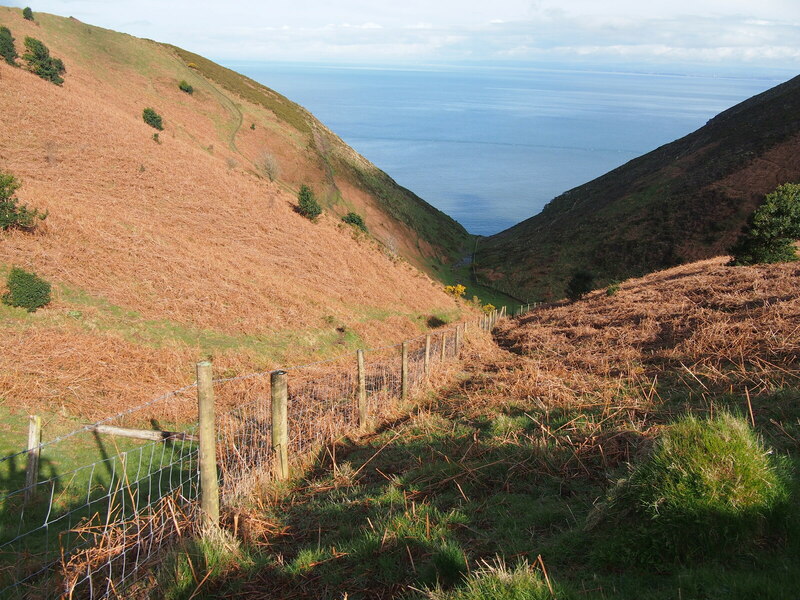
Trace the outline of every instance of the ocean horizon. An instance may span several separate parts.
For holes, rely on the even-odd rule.
[[[599,67],[560,66],[556,67],[453,65],[406,66],[328,65],[228,61],[224,64],[281,93],[309,110],[346,142],[402,185],[460,222],[472,234],[493,235],[538,213],[550,200],[664,144],[691,133],[720,112],[789,78],[785,73],[759,71],[716,74],[707,70],[663,73]]]

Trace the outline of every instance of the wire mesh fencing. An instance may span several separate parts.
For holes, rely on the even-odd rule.
[[[87,425],[0,460],[0,598],[102,598],[130,596],[135,586],[147,586],[149,568],[177,538],[197,532],[201,507],[199,433],[197,425],[198,385],[192,384],[92,425]],[[286,370],[285,425],[289,469],[302,470],[332,448],[344,436],[392,418],[401,407],[404,396],[412,396],[425,382],[427,376],[458,356],[464,329],[458,327],[409,340],[400,345],[374,349]],[[281,475],[276,468],[276,419],[272,371],[214,380],[216,465],[221,505],[232,506],[261,480],[270,481]],[[25,464],[35,450],[40,458],[33,478],[26,482],[31,467]],[[483,318],[475,325],[490,330],[497,316]]]

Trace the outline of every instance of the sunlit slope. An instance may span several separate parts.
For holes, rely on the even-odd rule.
[[[37,12],[35,22],[24,21],[18,9],[0,8],[0,24],[10,27],[21,55],[25,36],[40,38],[67,67],[62,88],[21,69],[0,64],[0,171],[13,173],[23,185],[17,194],[22,202],[50,213],[38,233],[0,233],[0,276],[14,264],[34,271],[54,284],[54,301],[49,308],[30,315],[19,309],[0,307],[0,346],[4,384],[18,386],[24,379],[47,381],[59,347],[79,352],[75,372],[71,395],[104,369],[91,370],[92,360],[104,363],[129,355],[136,364],[147,364],[152,359],[187,362],[203,354],[238,356],[228,361],[242,369],[400,339],[420,332],[431,315],[454,319],[460,308],[431,280],[401,257],[420,263],[448,252],[424,240],[422,234],[383,210],[380,201],[343,176],[340,184],[315,148],[323,138],[343,157],[349,150],[306,112],[287,101],[308,126],[299,130],[281,110],[234,93],[185,63],[174,48]],[[294,212],[298,182],[311,184],[323,198],[336,185],[341,197],[315,224]],[[342,223],[335,210],[361,212],[377,241]],[[254,163],[264,151],[276,156],[280,171],[274,182],[258,172]],[[151,107],[163,117],[165,129],[159,133],[141,120],[144,107]],[[190,369],[164,368],[158,385],[190,376]],[[60,395],[61,371],[46,393]],[[195,87],[191,96],[177,88],[181,79]],[[351,151],[354,165],[369,165]]]
[[[696,132],[634,160],[593,181],[565,193],[551,201],[540,214],[479,243],[477,265],[480,276],[515,294],[538,299],[563,298],[565,285],[576,269],[587,269],[604,282],[640,275],[660,268],[724,254],[764,195],[783,183],[800,181],[800,78],[795,78],[721,113]]]

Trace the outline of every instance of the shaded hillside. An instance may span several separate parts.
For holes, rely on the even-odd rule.
[[[603,281],[618,280],[681,263],[724,254],[764,195],[782,183],[800,181],[800,78],[795,78],[723,112],[694,133],[655,150],[552,200],[540,214],[492,237],[480,240],[476,264],[481,276],[518,295],[541,299],[557,299],[564,295],[565,283],[576,269],[588,269]]]
[[[36,233],[0,232],[0,289],[12,265],[33,271],[53,283],[54,303],[34,314],[0,304],[0,399],[69,407],[74,399],[94,398],[116,412],[122,402],[140,402],[156,391],[174,388],[192,378],[191,361],[212,354],[220,369],[243,372],[395,341],[420,333],[430,323],[456,319],[463,309],[434,282],[401,257],[422,265],[453,251],[435,243],[457,244],[460,227],[432,212],[419,233],[412,226],[425,205],[400,188],[386,188],[410,202],[397,211],[407,216],[401,222],[356,180],[337,173],[338,160],[368,172],[372,167],[302,109],[270,91],[228,72],[226,83],[203,60],[188,66],[174,48],[39,12],[34,23],[23,19],[19,9],[0,8],[0,23],[12,31],[19,54],[26,35],[40,39],[66,67],[63,86],[54,85],[23,69],[0,63],[0,171],[14,174],[22,185],[17,194],[21,202],[50,214]],[[309,182],[325,202],[327,189],[339,194],[316,223],[295,212],[298,182]],[[341,222],[336,211],[354,210],[365,216],[372,238]],[[280,169],[273,182],[257,166],[264,152],[275,158]],[[158,132],[142,121],[146,106],[163,116],[164,130]],[[316,148],[329,144],[330,167]],[[193,87],[191,95],[178,88],[183,79]],[[226,87],[237,81],[241,94]]]
[[[242,550],[202,584],[204,597],[343,598],[414,598],[420,600],[473,600],[477,597],[576,600],[665,600],[679,597],[736,600],[789,598],[800,582],[798,521],[800,408],[797,326],[800,321],[800,267],[796,264],[733,268],[714,258],[626,281],[612,298],[596,291],[581,302],[546,307],[499,324],[493,337],[512,352],[495,346],[485,332],[469,329],[461,373],[435,395],[428,395],[407,415],[362,436],[339,440],[307,471],[278,491],[254,492],[253,510],[244,518],[261,528],[237,534]],[[754,452],[776,471],[781,463],[793,489],[780,509],[752,516],[759,499],[735,497],[743,481],[752,481],[752,470],[717,436],[706,447],[681,444],[675,454],[700,454],[712,467],[699,471],[674,458],[667,469],[686,481],[677,511],[672,496],[657,498],[652,521],[687,536],[689,542],[678,551],[667,543],[648,545],[638,532],[635,502],[610,532],[598,528],[608,511],[607,499],[641,464],[649,464],[660,443],[687,422],[687,414],[701,430],[732,421],[753,440]],[[196,587],[193,579],[171,568],[158,593]],[[725,508],[723,521],[713,521],[719,513],[703,511],[708,500]],[[694,518],[680,521],[673,516],[683,508]],[[714,525],[721,523],[737,535],[721,535]],[[613,553],[601,554],[610,540],[618,544]],[[198,563],[191,548],[177,552]],[[653,562],[644,566],[635,559],[649,556]],[[726,488],[708,486],[722,480]]]

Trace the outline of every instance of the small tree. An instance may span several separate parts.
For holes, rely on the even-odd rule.
[[[145,123],[156,129],[160,131],[164,129],[163,128],[162,117],[151,108],[145,108],[143,111],[143,119]]]
[[[51,300],[51,285],[35,274],[16,267],[10,270],[7,281],[7,291],[2,297],[2,302],[10,306],[25,308],[28,312],[32,312],[48,304]]]
[[[31,21],[33,21],[34,17],[32,9],[29,7],[25,7],[22,12],[24,19]]]
[[[9,65],[16,66],[16,59],[18,56],[14,44],[14,39],[9,29],[4,26],[0,26],[0,55]]]
[[[51,57],[48,49],[40,40],[26,36],[24,43],[26,51],[21,58],[27,62],[29,70],[40,77],[59,85],[63,84],[64,80],[61,75],[65,73],[65,68],[61,59]]]
[[[322,213],[322,209],[314,196],[313,190],[306,185],[302,184],[298,193],[298,212],[313,221]]]
[[[278,176],[280,170],[278,161],[273,154],[265,150],[260,155],[255,161],[255,165],[259,173],[269,178],[270,181],[274,181]]]
[[[13,175],[0,172],[0,230],[17,229],[25,231],[32,231],[36,226],[38,220],[43,220],[47,217],[47,213],[41,213],[36,209],[30,209],[24,205],[20,205],[18,200],[14,195],[16,191],[20,186]]]
[[[591,273],[585,270],[578,270],[573,275],[567,285],[567,296],[572,301],[577,301],[593,289],[594,277]]]
[[[350,212],[342,218],[342,221],[356,227],[367,234],[368,230],[363,218],[358,214],[354,212]]]
[[[184,92],[188,94],[193,94],[193,88],[189,83],[184,80],[182,80],[179,84],[179,89]]]
[[[735,244],[728,250],[732,256],[731,265],[749,265],[767,263],[787,262],[797,260],[796,250],[794,244],[800,237],[800,184],[784,184],[766,196],[764,201],[751,216],[745,229]]]

